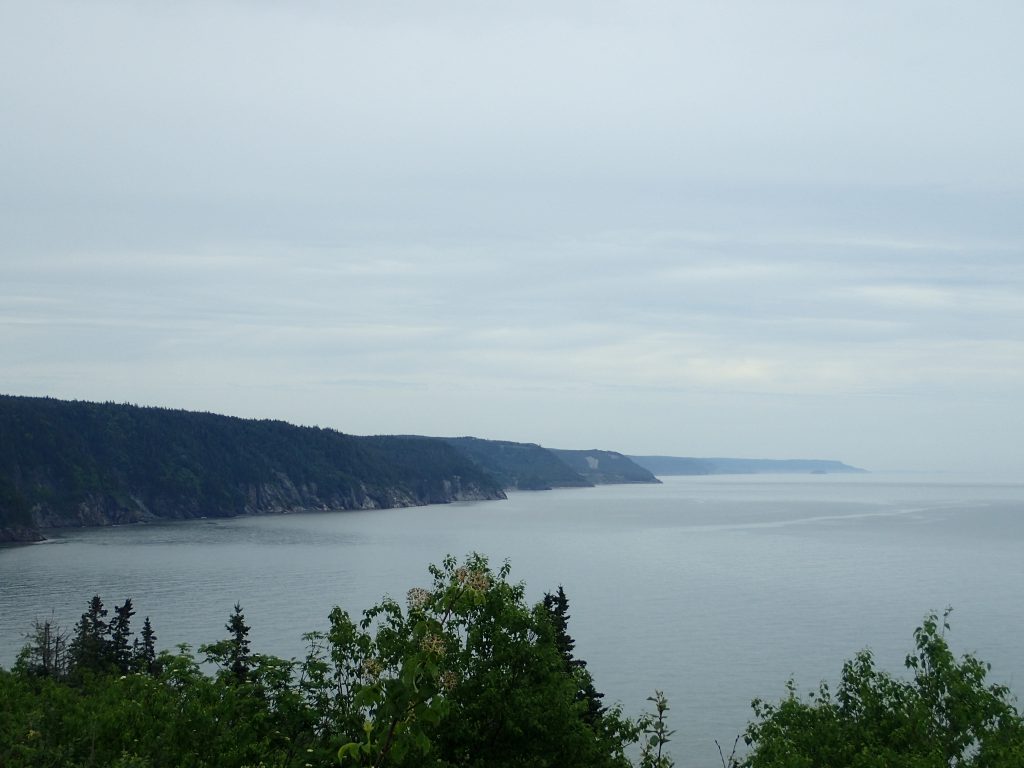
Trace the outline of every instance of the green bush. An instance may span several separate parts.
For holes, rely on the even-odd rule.
[[[525,602],[523,585],[508,582],[508,564],[495,571],[475,554],[461,564],[450,558],[430,569],[432,584],[409,590],[404,604],[386,598],[355,621],[336,607],[327,631],[306,634],[309,650],[303,661],[285,660],[252,652],[241,607],[237,604],[226,625],[228,638],[201,647],[198,660],[187,645],[152,658],[154,633],[147,619],[141,642],[130,642],[131,600],[125,601],[108,624],[100,597],[93,598],[70,640],[57,627],[37,626],[13,671],[0,670],[0,765],[11,768],[34,766],[152,768],[365,766],[444,768],[628,768],[627,748],[637,743],[640,768],[670,768],[668,702],[660,692],[650,699],[656,711],[631,722],[615,707],[603,708],[584,661],[572,657],[573,642],[567,631],[568,603],[562,590],[533,607]],[[798,697],[793,682],[780,703],[754,702],[755,720],[746,729],[747,756],[721,758],[727,768],[1016,768],[1024,765],[1024,723],[1006,687],[987,683],[988,666],[970,654],[957,659],[945,641],[946,616],[929,615],[915,633],[916,650],[906,658],[907,676],[896,677],[877,669],[867,650],[845,664],[835,693],[825,683],[806,698]],[[213,675],[203,672],[202,662],[215,666]]]
[[[989,666],[969,653],[957,661],[946,640],[944,630],[948,629],[948,610],[941,620],[932,613],[915,632],[916,650],[905,659],[910,678],[900,679],[876,669],[871,652],[863,651],[845,665],[835,694],[824,684],[805,700],[798,698],[790,681],[788,696],[776,705],[756,699],[753,705],[757,720],[748,727],[745,738],[752,751],[742,764],[748,768],[808,768],[824,766],[831,768],[936,768],[967,767],[1017,768],[1024,765],[1024,723],[1006,686],[985,683]]]
[[[0,672],[0,754],[3,766],[196,766],[353,766],[515,767],[545,766],[626,768],[625,750],[639,731],[615,709],[592,708],[593,685],[585,666],[558,647],[568,639],[544,604],[527,605],[522,585],[508,582],[508,565],[494,572],[483,557],[473,555],[460,565],[452,558],[431,569],[432,585],[410,590],[406,606],[388,598],[366,611],[358,624],[338,608],[331,613],[329,631],[306,635],[311,650],[301,663],[250,652],[242,609],[237,604],[226,626],[230,637],[200,648],[204,660],[218,668],[213,675],[204,674],[187,645],[148,663],[142,642],[123,667],[114,663],[127,646],[131,601],[119,610],[120,622],[105,623],[102,602],[96,596],[76,628],[69,667],[39,664],[40,651],[29,648],[13,672]],[[36,633],[32,642],[49,642],[54,633]]]

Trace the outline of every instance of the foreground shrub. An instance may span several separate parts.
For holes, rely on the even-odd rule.
[[[969,653],[957,661],[946,640],[944,630],[948,629],[948,610],[941,619],[930,614],[915,632],[916,649],[904,662],[910,675],[905,680],[876,669],[871,652],[863,651],[845,665],[835,694],[824,684],[806,699],[799,699],[791,681],[788,696],[777,705],[755,699],[753,706],[757,720],[748,727],[744,740],[753,749],[742,765],[752,768],[808,768],[824,766],[831,768],[940,768],[967,767],[1018,768],[1024,765],[1024,724],[1007,687],[985,682],[989,666]]]
[[[405,605],[388,598],[366,611],[358,623],[337,607],[331,614],[329,631],[308,634],[309,653],[302,662],[253,653],[241,605],[236,605],[225,627],[228,638],[200,647],[201,661],[185,646],[150,659],[153,631],[148,621],[142,642],[130,643],[131,601],[116,612],[120,620],[107,623],[101,599],[94,596],[77,627],[64,664],[51,663],[55,632],[36,630],[13,672],[0,671],[0,764],[7,766],[299,766],[420,766],[480,768],[508,766],[627,767],[624,751],[638,736],[638,726],[601,705],[584,662],[572,658],[564,594],[533,607],[525,603],[523,585],[508,582],[508,564],[494,572],[483,557],[473,555],[461,565],[450,558],[431,570],[432,584],[410,590]],[[202,661],[215,667],[213,675],[202,672]]]

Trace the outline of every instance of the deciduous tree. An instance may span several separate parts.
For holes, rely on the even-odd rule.
[[[932,613],[915,632],[916,650],[905,659],[910,679],[898,678],[876,668],[871,652],[863,651],[845,665],[835,694],[824,683],[806,699],[799,698],[790,682],[788,696],[776,705],[755,699],[754,708],[757,720],[749,726],[745,738],[752,751],[743,764],[749,768],[795,768],[819,766],[834,768],[865,768],[876,765],[891,768],[1001,768],[1024,765],[1024,724],[1005,686],[986,683],[989,666],[969,653],[957,660],[946,641],[948,610],[941,619]]]

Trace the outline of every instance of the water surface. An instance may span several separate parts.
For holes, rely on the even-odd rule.
[[[599,690],[635,714],[655,688],[664,688],[671,701],[677,763],[700,768],[719,765],[713,739],[730,743],[748,721],[752,697],[778,698],[792,675],[802,691],[836,677],[843,661],[863,647],[872,647],[881,665],[898,671],[923,613],[954,605],[952,642],[958,651],[973,650],[993,665],[993,679],[1024,691],[1024,663],[1018,641],[1024,634],[1024,484],[945,478],[828,475],[665,478],[665,484],[515,493],[507,500],[395,510],[308,514],[64,531],[45,544],[0,549],[0,664],[10,665],[33,619],[52,616],[70,628],[96,592],[111,606],[131,596],[141,618],[151,615],[160,647],[221,639],[234,602],[243,604],[255,650],[289,657],[303,655],[302,632],[324,628],[331,606],[340,605],[355,615],[387,593],[401,600],[410,586],[430,584],[426,564],[475,550],[512,565],[512,578],[525,581],[531,601],[562,584],[569,596],[577,655],[588,660]]]

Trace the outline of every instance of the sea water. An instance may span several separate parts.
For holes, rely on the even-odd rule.
[[[387,593],[402,602],[409,587],[430,585],[427,565],[451,554],[484,553],[495,566],[509,559],[512,579],[524,581],[531,602],[562,585],[568,596],[577,656],[587,660],[598,689],[632,715],[641,712],[655,689],[664,690],[670,700],[676,764],[701,768],[719,765],[715,738],[728,749],[749,720],[751,698],[778,699],[791,676],[803,692],[837,678],[843,661],[868,646],[881,667],[900,673],[915,628],[927,612],[953,607],[951,641],[956,652],[972,651],[992,664],[992,679],[1024,694],[1024,663],[1019,644],[1024,628],[1024,483],[941,476],[860,475],[664,477],[664,484],[512,493],[508,500],[391,510],[318,513],[58,531],[46,543],[0,549],[0,665],[10,666],[34,619],[51,619],[71,629],[92,595],[100,594],[109,609],[131,596],[137,611],[136,628],[150,615],[161,647],[210,642],[226,637],[225,623],[236,601],[243,606],[255,651],[289,657],[304,655],[303,632],[326,628],[330,608],[338,604],[355,616]]]

